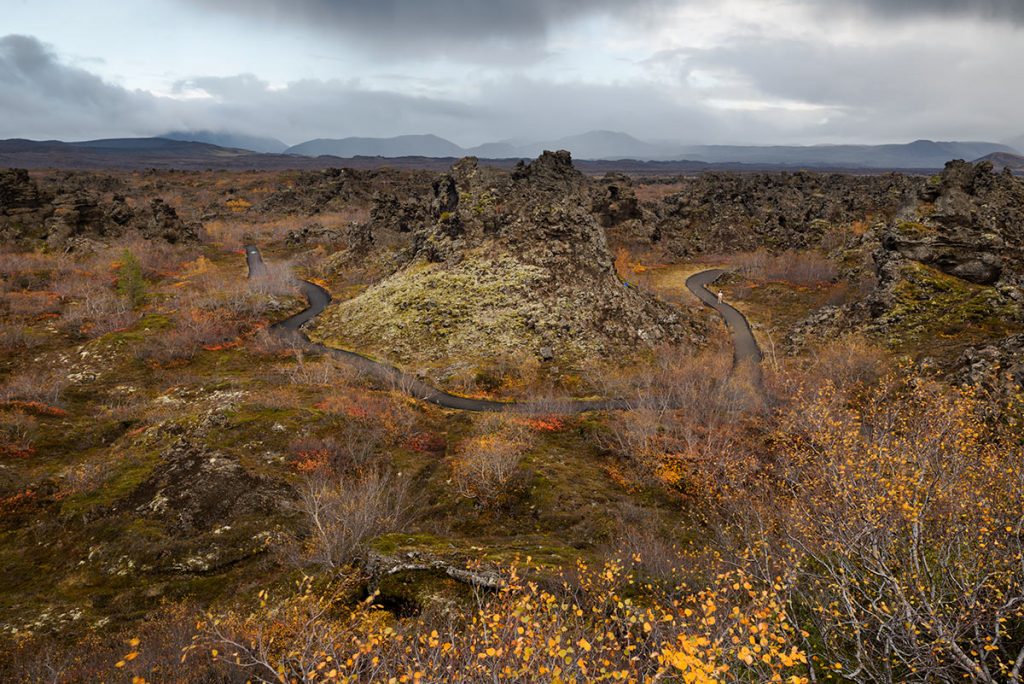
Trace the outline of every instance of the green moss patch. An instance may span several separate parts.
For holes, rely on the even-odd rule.
[[[917,262],[909,262],[902,267],[901,278],[892,289],[895,304],[877,321],[878,328],[884,332],[886,341],[891,347],[903,352],[935,355],[986,339],[1002,337],[1020,329],[1020,307],[1001,295],[995,288],[973,284]]]

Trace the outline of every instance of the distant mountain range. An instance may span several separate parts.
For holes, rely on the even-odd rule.
[[[282,141],[220,132],[173,132],[174,137],[110,139],[78,142],[13,140],[0,141],[0,165],[36,168],[130,168],[307,169],[346,166],[361,168],[395,167],[445,169],[454,158],[473,155],[507,168],[519,159],[535,158],[544,150],[568,149],[586,172],[617,170],[632,173],[675,174],[714,169],[741,170],[793,170],[801,168],[857,172],[876,172],[882,170],[940,170],[948,160],[988,158],[1015,169],[1017,151],[1011,146],[985,142],[937,142],[922,140],[907,144],[865,145],[777,146],[678,145],[642,141],[622,133],[597,131],[551,141],[529,143],[502,141],[466,149],[433,134],[378,138],[319,139],[286,148]]]
[[[588,160],[699,161],[714,164],[731,163],[794,166],[879,169],[888,168],[940,168],[950,159],[974,159],[993,153],[1016,153],[1015,149],[1007,145],[985,142],[939,142],[920,140],[907,144],[863,145],[777,146],[682,145],[641,141],[627,134],[609,131],[595,131],[555,140],[520,144],[505,142],[489,143],[468,149],[434,135],[418,135],[383,138],[318,139],[288,148],[285,153],[309,156],[331,155],[343,157],[366,156],[389,157],[419,156],[432,157],[458,157],[470,155],[489,159],[534,158],[544,150],[568,149],[575,158]]]

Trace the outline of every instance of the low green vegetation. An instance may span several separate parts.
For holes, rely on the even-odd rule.
[[[900,280],[892,288],[894,303],[874,324],[888,345],[902,352],[941,355],[945,350],[953,351],[971,343],[1003,337],[1021,328],[1021,313],[1020,306],[1002,295],[995,288],[973,284],[920,263],[909,261],[902,267]]]

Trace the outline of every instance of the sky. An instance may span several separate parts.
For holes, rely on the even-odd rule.
[[[1014,141],[1024,133],[1024,0],[133,0],[0,0],[0,137],[73,140],[154,135],[174,130],[210,130],[274,137],[293,145],[308,139],[433,133],[465,146],[500,140],[543,141],[599,129],[625,132],[645,140],[686,143],[793,144],[908,142],[917,139]]]

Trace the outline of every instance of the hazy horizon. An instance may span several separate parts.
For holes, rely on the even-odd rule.
[[[293,145],[310,139],[434,134],[464,147],[505,140],[546,141],[597,130],[620,131],[642,140],[693,144],[818,145],[907,143],[914,140],[1018,142],[1024,128],[1012,115],[1024,107],[1017,65],[1024,63],[1024,4],[1008,0],[985,0],[969,4],[915,0],[894,4],[880,0],[642,0],[631,3],[574,0],[506,2],[323,0],[238,2],[234,0],[154,0],[129,6],[105,0],[68,4],[50,0],[6,2],[4,32],[0,42],[0,138],[83,140],[205,130],[276,138]]]

